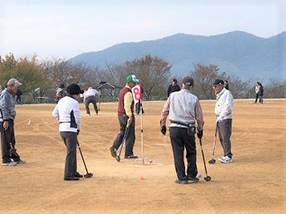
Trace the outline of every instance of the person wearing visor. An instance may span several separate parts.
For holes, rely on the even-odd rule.
[[[131,74],[131,75],[127,76],[126,79],[126,84],[124,88],[120,90],[118,105],[118,119],[120,127],[120,131],[113,144],[110,148],[110,150],[112,157],[116,158],[116,152],[120,146],[122,142],[126,128],[127,128],[128,125],[128,131],[126,139],[125,156],[126,159],[130,159],[139,158],[133,153],[133,149],[135,141],[135,126],[134,107],[134,103],[131,89],[137,84],[139,83],[139,80],[135,77],[137,76]]]

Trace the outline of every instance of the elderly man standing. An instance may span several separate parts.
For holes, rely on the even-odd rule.
[[[233,161],[233,155],[231,151],[231,143],[230,139],[232,130],[232,117],[233,101],[233,97],[229,90],[224,89],[224,81],[220,79],[216,79],[213,84],[213,88],[215,92],[216,96],[215,114],[217,115],[216,124],[218,130],[219,136],[220,141],[223,148],[224,156],[218,159],[223,163],[232,163]]]
[[[25,161],[21,159],[15,148],[16,140],[15,142],[14,124],[14,120],[16,115],[14,97],[15,93],[18,89],[19,85],[23,84],[21,83],[17,80],[18,79],[13,78],[9,80],[7,84],[7,88],[1,92],[0,97],[0,127],[1,135],[2,157],[2,165],[5,166],[13,166],[17,164],[25,164]]]
[[[177,179],[175,182],[179,184],[188,184],[188,181],[197,182],[199,179],[196,177],[198,173],[197,169],[196,160],[196,153],[195,134],[196,132],[195,123],[197,120],[198,130],[197,136],[201,139],[203,135],[203,127],[204,123],[203,118],[203,113],[200,104],[199,99],[189,91],[193,88],[194,80],[188,76],[182,79],[182,88],[180,91],[171,93],[164,106],[162,111],[160,123],[161,128],[161,132],[164,136],[166,133],[166,121],[168,114],[170,121],[170,136],[174,158],[175,165],[175,169],[177,174]],[[186,156],[188,165],[185,171],[184,156],[184,150],[186,147]]]
[[[129,75],[126,79],[126,84],[124,88],[120,90],[118,105],[118,117],[120,128],[120,132],[114,142],[110,150],[112,157],[116,158],[116,152],[120,145],[121,145],[127,125],[128,123],[128,131],[126,141],[125,153],[125,157],[126,159],[130,159],[137,158],[137,156],[133,154],[133,149],[135,141],[135,126],[134,107],[134,103],[131,90],[139,81],[136,77],[135,75]]]

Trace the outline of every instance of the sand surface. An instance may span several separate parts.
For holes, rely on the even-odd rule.
[[[184,213],[280,213],[286,213],[286,153],[286,100],[266,100],[263,105],[253,104],[253,100],[234,100],[232,147],[235,162],[231,164],[224,164],[217,162],[213,165],[207,164],[208,173],[213,179],[209,182],[204,181],[205,173],[199,144],[197,141],[197,162],[199,171],[202,175],[200,182],[195,184],[179,185],[174,183],[176,178],[173,162],[173,158],[168,131],[166,136],[161,135],[159,125],[160,115],[164,102],[144,102],[145,113],[143,117],[144,135],[144,143],[146,162],[122,159],[120,163],[110,156],[109,149],[119,130],[119,126],[116,113],[117,103],[102,103],[99,115],[95,115],[93,110],[91,117],[84,113],[84,105],[80,104],[83,121],[83,125],[79,136],[79,140],[89,171],[95,174],[93,178],[84,178],[77,182],[63,181],[63,174],[66,149],[58,134],[58,122],[50,116],[55,105],[51,104],[26,105],[16,106],[17,116],[15,124],[17,145],[18,152],[27,163],[13,167],[0,166],[0,213],[42,213],[134,213],[138,214],[161,213],[167,214]],[[205,129],[202,141],[207,162],[211,158],[212,146],[215,130],[214,101],[201,101],[205,120]],[[136,141],[134,152],[141,157],[140,114],[136,118]],[[78,152],[78,171],[82,174],[86,173]],[[215,154],[216,159],[222,155],[222,148],[218,142]]]

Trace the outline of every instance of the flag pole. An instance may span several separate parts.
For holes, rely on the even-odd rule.
[[[139,99],[140,110],[141,118],[141,148],[142,162],[143,166],[144,164],[145,159],[144,154],[144,148],[143,133],[143,106],[141,102],[140,101]]]

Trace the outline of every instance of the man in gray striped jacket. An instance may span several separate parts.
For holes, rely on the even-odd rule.
[[[188,182],[196,182],[199,180],[197,177],[198,172],[196,162],[196,151],[195,136],[196,130],[195,125],[196,121],[198,126],[198,131],[197,136],[201,139],[203,135],[203,127],[204,125],[203,114],[199,100],[196,96],[192,94],[190,90],[194,87],[194,79],[188,76],[182,79],[182,89],[179,91],[171,93],[163,108],[161,116],[160,124],[161,128],[161,132],[164,136],[166,133],[166,121],[168,114],[170,121],[170,138],[174,156],[175,168],[177,174],[177,178],[175,182],[179,184],[188,184]],[[185,169],[184,158],[184,149],[186,149],[187,166],[187,170]]]

